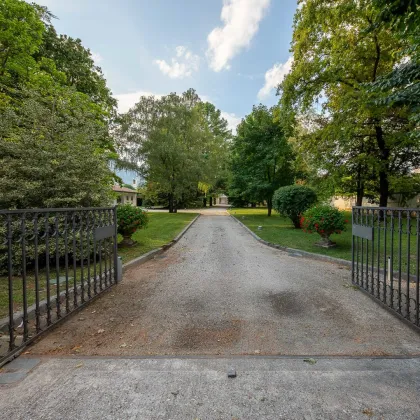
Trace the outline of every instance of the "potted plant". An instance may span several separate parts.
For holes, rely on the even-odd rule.
[[[117,206],[117,229],[118,233],[122,235],[124,239],[120,242],[119,246],[133,246],[137,242],[132,239],[132,235],[139,229],[147,227],[149,219],[148,218],[147,212],[138,207],[133,206],[128,204]]]
[[[321,240],[315,244],[322,247],[327,248],[336,246],[336,243],[332,242],[329,236],[334,233],[340,234],[345,228],[345,219],[344,214],[334,207],[327,205],[317,205],[306,211],[302,216],[300,222],[301,222],[301,226],[304,232],[311,233],[316,232],[321,236]]]

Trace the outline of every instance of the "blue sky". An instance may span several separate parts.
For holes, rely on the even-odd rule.
[[[58,19],[53,22],[58,32],[81,38],[85,47],[89,47],[102,69],[114,95],[119,101],[120,111],[125,111],[134,104],[142,93],[164,95],[174,91],[179,93],[191,87],[195,89],[202,98],[215,104],[223,113],[232,128],[259,102],[270,105],[277,102],[274,86],[280,81],[291,65],[289,48],[292,34],[293,16],[297,7],[296,0],[41,0],[37,2],[47,6]]]

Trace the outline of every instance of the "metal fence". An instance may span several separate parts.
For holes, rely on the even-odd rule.
[[[101,208],[5,210],[0,210],[0,364],[7,360],[46,330],[66,316],[117,282],[118,274],[116,208]]]
[[[420,327],[419,316],[420,307],[419,290],[420,250],[420,209],[364,207],[353,207],[352,214],[353,229],[352,244],[352,279],[354,283],[365,290],[381,302],[418,327]]]

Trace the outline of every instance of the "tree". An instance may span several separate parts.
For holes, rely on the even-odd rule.
[[[377,11],[378,17],[376,25],[382,25],[386,28],[394,33],[397,38],[403,40],[404,47],[396,54],[400,62],[389,73],[385,74],[370,84],[370,89],[380,98],[377,103],[388,105],[404,107],[408,107],[410,111],[409,117],[414,123],[414,129],[411,133],[412,136],[420,138],[418,127],[420,123],[420,36],[419,28],[420,26],[420,2],[416,0],[373,0],[373,4]]]
[[[109,168],[109,159],[115,156],[113,141],[109,133],[110,120],[115,102],[111,97],[105,81],[91,59],[90,52],[83,47],[80,40],[70,42],[71,38],[57,36],[51,24],[52,15],[47,8],[19,0],[4,0],[0,5],[0,208],[52,207],[71,207],[104,205],[109,203],[113,175]],[[82,75],[77,81],[70,79],[73,73]],[[54,50],[48,43],[55,43],[61,47]],[[60,50],[62,55],[52,52]]]
[[[292,45],[294,60],[292,70],[280,86],[282,109],[286,111],[287,122],[294,124],[296,115],[301,115],[310,109],[316,101],[322,98],[322,111],[306,138],[301,138],[302,147],[314,155],[314,161],[318,163],[317,170],[333,177],[344,190],[350,188],[357,196],[359,205],[367,189],[373,190],[381,206],[386,206],[396,178],[409,177],[411,170],[420,163],[420,155],[417,142],[409,135],[414,129],[409,110],[403,107],[391,106],[380,101],[380,93],[369,90],[368,84],[376,82],[381,76],[389,73],[398,63],[397,53],[407,44],[379,22],[379,15],[371,1],[337,1],[309,0],[296,12]]]
[[[122,123],[119,132],[119,139],[122,152],[138,165],[138,170],[148,182],[159,186],[160,193],[166,193],[170,212],[176,212],[177,202],[187,202],[189,197],[197,194],[199,185],[210,184],[213,174],[217,172],[218,158],[224,149],[225,134],[223,128],[226,124],[220,117],[220,112],[210,105],[202,104],[195,90],[191,89],[180,95],[173,93],[162,98],[148,97],[141,97],[139,101],[126,115],[122,116]]]
[[[106,153],[100,145],[106,128],[97,124],[92,104],[86,96],[68,88],[59,88],[47,98],[37,92],[27,91],[23,92],[25,96],[18,111],[15,112],[9,108],[0,112],[0,119],[2,123],[0,127],[0,208],[24,208],[98,206],[110,203],[111,189],[113,175],[109,168]]]
[[[287,185],[293,182],[292,163],[293,158],[291,148],[279,123],[275,121],[275,109],[269,109],[264,105],[253,106],[253,111],[242,120],[237,129],[237,134],[233,141],[232,148],[232,182],[231,187],[232,195],[258,202],[267,201],[268,215],[271,216],[273,192],[281,186]]]
[[[214,105],[208,102],[202,102],[197,105],[199,111],[202,115],[210,133],[209,140],[205,153],[205,157],[207,161],[206,169],[206,173],[203,173],[203,182],[199,182],[199,190],[205,193],[203,203],[205,207],[208,197],[210,206],[212,206],[213,196],[225,192],[229,168],[229,146],[232,138],[232,134],[228,127],[228,123],[221,115],[221,111],[217,109]]]
[[[110,90],[107,86],[101,68],[95,64],[91,52],[83,46],[80,39],[75,39],[66,35],[58,35],[54,27],[47,22],[43,37],[43,41],[35,58],[39,61],[49,59],[53,61],[57,70],[64,73],[66,76],[65,85],[72,86],[79,92],[85,93],[93,102],[102,106],[109,114],[113,113],[116,107],[117,103]]]

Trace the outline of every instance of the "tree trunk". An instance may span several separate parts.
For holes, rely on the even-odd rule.
[[[387,207],[389,192],[389,182],[387,173],[384,171],[379,172],[380,184],[379,188],[380,188],[379,194],[380,192],[380,197],[379,206],[382,207]]]
[[[301,227],[300,220],[300,216],[296,216],[298,217],[291,217],[292,222],[294,226],[296,229],[300,229]]]
[[[358,187],[357,191],[356,204],[356,206],[362,206],[363,201],[363,197],[364,193],[363,188],[359,189]]]
[[[387,167],[388,169],[389,150],[386,146],[383,134],[382,126],[375,126],[377,144],[380,151],[381,168],[379,174],[379,192],[380,196],[379,205],[381,207],[387,207],[388,200],[389,194],[389,183],[388,174]]]
[[[174,211],[174,197],[172,193],[170,193],[169,196],[169,213],[173,213]]]
[[[357,180],[356,195],[357,193],[356,200],[356,206],[362,206],[364,193],[364,183],[361,178],[361,167],[362,166],[358,165],[357,176]]]
[[[203,199],[203,207],[207,207],[207,199],[205,196]]]
[[[209,197],[209,204],[211,208],[213,205],[213,197]]]
[[[271,198],[267,200],[267,203],[268,217],[270,217],[272,213],[272,200]]]

